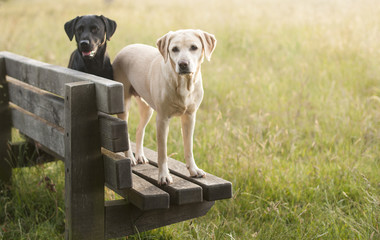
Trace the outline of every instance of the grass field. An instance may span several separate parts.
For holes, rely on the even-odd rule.
[[[371,239],[380,239],[380,4],[375,0],[304,0],[240,0],[146,1],[116,0],[109,3],[102,1],[67,0],[59,1],[35,0],[0,0],[0,51],[5,50],[56,65],[66,66],[76,43],[69,41],[63,29],[64,23],[78,15],[91,14],[102,14],[117,21],[118,27],[108,46],[111,60],[124,45],[138,42],[153,45],[158,38],[170,30],[185,28],[198,28],[215,34],[218,44],[210,62],[205,62],[202,68],[205,96],[197,116],[194,151],[197,164],[208,172],[231,181],[234,189],[233,199],[218,202],[205,217],[176,224],[131,237],[129,239]],[[62,239],[64,228],[64,175],[62,162],[37,167],[13,170],[13,182],[10,191],[0,190],[0,239]],[[183,160],[183,153],[179,119],[172,119],[167,151],[175,158]],[[146,146],[155,149],[155,124],[152,120],[148,126],[145,140]],[[38,182],[47,175],[56,185],[57,192],[51,192]],[[138,119],[136,107],[133,106],[130,123],[133,141]],[[112,192],[106,198],[113,198]]]

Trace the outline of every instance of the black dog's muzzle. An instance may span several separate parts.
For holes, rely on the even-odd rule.
[[[80,50],[83,57],[91,58],[95,56],[97,49],[98,48],[92,49],[91,48],[90,41],[88,40],[82,40],[79,42],[80,48]]]
[[[82,49],[86,49],[89,48],[90,43],[89,40],[81,40],[80,42],[80,46]]]

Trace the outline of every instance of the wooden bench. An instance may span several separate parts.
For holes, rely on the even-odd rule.
[[[157,186],[157,153],[149,149],[144,149],[150,164],[139,165],[131,167],[130,160],[115,153],[135,146],[128,146],[126,137],[127,123],[111,115],[124,111],[123,92],[123,85],[117,82],[79,72],[65,68],[44,63],[7,52],[0,52],[0,181],[9,182],[11,178],[12,167],[21,167],[23,163],[11,160],[8,155],[12,127],[16,128],[49,156],[63,160],[65,164],[65,210],[66,224],[65,239],[104,239],[125,236],[205,215],[213,205],[215,200],[232,198],[232,186],[230,182],[209,174],[204,178],[191,178],[184,163],[169,158],[170,169],[175,183],[168,186]],[[106,186],[125,198],[124,200],[104,201],[104,186]]]

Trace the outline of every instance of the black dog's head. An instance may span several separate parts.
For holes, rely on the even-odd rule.
[[[94,57],[97,53],[100,48],[105,44],[106,40],[110,40],[116,29],[116,22],[110,19],[103,16],[89,15],[83,16],[77,17],[65,23],[64,28],[70,40],[71,41],[75,35],[75,37],[78,47],[79,52],[82,54],[82,57],[89,59]]]

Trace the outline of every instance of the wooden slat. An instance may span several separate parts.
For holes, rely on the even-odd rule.
[[[0,52],[0,57],[5,58],[6,74],[19,80],[60,96],[64,96],[65,86],[66,83],[83,81],[90,81],[95,83],[96,89],[96,101],[98,110],[104,112],[111,114],[119,113],[124,111],[123,85],[121,83],[85,73],[62,67],[52,65],[14,54],[9,52]]]
[[[65,92],[65,143],[64,147],[65,151],[65,221],[66,227],[65,240],[90,240],[104,239],[104,167],[101,152],[99,127],[95,96],[95,84],[87,81],[67,84]]]
[[[132,171],[136,174],[168,193],[169,193],[170,197],[170,203],[172,204],[181,205],[191,203],[200,202],[203,200],[202,195],[202,189],[201,187],[182,178],[173,175],[173,184],[166,186],[162,186],[158,185],[157,179],[158,175],[158,168],[152,165],[148,164],[139,164],[132,167]]]
[[[9,97],[11,102],[20,107],[60,127],[64,127],[64,99],[50,93],[34,87],[30,85],[9,77],[7,79],[9,90]],[[124,151],[128,150],[128,143],[126,135],[127,129],[126,122],[118,118],[99,112],[99,122],[102,146],[114,152]]]
[[[105,177],[105,181],[108,186],[112,186],[113,189],[119,189],[119,190],[123,189],[132,188],[132,178],[131,163],[130,159],[114,153],[103,148],[102,152],[104,164]]]
[[[20,130],[24,134],[43,145],[57,154],[63,158],[65,149],[64,142],[64,134],[63,129],[48,122],[40,118],[33,114],[22,109],[15,105],[11,104],[12,120],[13,126]]]
[[[12,170],[11,165],[7,161],[8,154],[7,151],[7,144],[11,137],[11,112],[9,108],[8,101],[9,101],[8,94],[8,89],[7,84],[5,80],[5,60],[0,55],[0,182],[9,182],[11,178]]]
[[[232,186],[231,182],[225,180],[208,173],[207,173],[206,177],[202,178],[194,178],[190,177],[189,172],[187,168],[185,163],[183,163],[171,158],[168,158],[168,164],[170,172],[187,180],[199,185],[203,188],[203,195],[204,199],[208,201],[212,201],[231,198],[232,196]],[[157,166],[157,152],[147,148],[144,148],[144,152],[146,157],[148,158],[150,163]],[[134,153],[135,149],[135,143],[131,142],[131,147]]]
[[[128,150],[127,129],[127,123],[121,119],[99,112],[98,115],[99,119],[99,123],[101,138],[101,142],[103,147],[113,152],[120,152]]]
[[[172,206],[168,209],[164,209],[148,211],[142,211],[131,204],[129,204],[124,200],[116,200],[114,201],[109,201],[105,203],[105,217],[106,227],[105,233],[106,239],[126,236],[164,226],[198,217],[204,216],[211,208],[214,204],[213,200],[210,202],[206,201],[198,203],[189,204],[178,206]]]
[[[145,211],[149,210],[158,209],[169,208],[169,194],[158,188],[135,174],[132,174],[133,187],[129,189],[123,189],[123,190],[112,188],[113,187],[106,184],[107,188],[108,187],[117,193],[121,196],[128,199],[128,201],[140,209]]]
[[[7,78],[9,90],[9,97],[11,102],[32,113],[60,127],[64,127],[64,99],[57,96],[47,92],[31,86],[15,79],[8,77]]]

